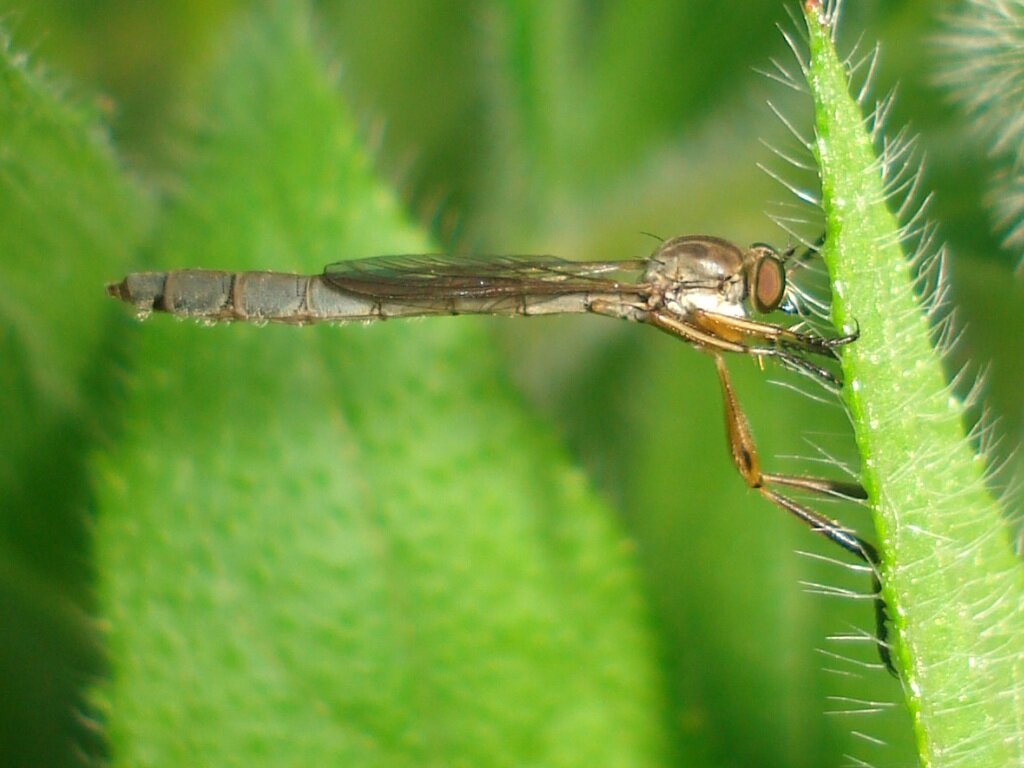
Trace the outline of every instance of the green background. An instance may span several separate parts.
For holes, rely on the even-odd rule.
[[[314,11],[315,38],[337,78],[333,95],[355,118],[359,139],[373,146],[375,171],[439,247],[600,259],[645,256],[656,235],[698,232],[785,244],[788,238],[765,215],[790,195],[756,166],[783,167],[758,140],[785,147],[792,143],[764,103],[771,98],[809,135],[806,104],[753,70],[791,59],[774,24],[792,25],[777,2],[521,4],[523,3],[318,3]],[[863,591],[859,574],[793,552],[836,554],[744,489],[728,463],[710,361],[653,331],[590,318],[532,320],[442,319],[435,324],[467,323],[504,381],[467,384],[527,415],[526,452],[580,467],[603,502],[587,501],[603,538],[623,541],[624,595],[645,605],[627,612],[648,660],[636,674],[653,676],[643,691],[650,761],[666,765],[839,765],[846,753],[879,765],[907,763],[910,738],[897,684],[876,670],[853,679],[828,670],[863,671],[815,649],[874,662],[870,647],[824,640],[871,626],[867,603],[806,594],[801,581]],[[168,346],[204,347],[192,328],[159,317],[139,327],[101,293],[109,270],[144,265],[232,267],[230,249],[204,248],[199,235],[161,243],[171,224],[148,231],[151,212],[183,185],[197,196],[210,181],[184,179],[192,131],[231,117],[203,114],[210,85],[249,8],[244,3],[3,3],[12,44],[106,120],[123,169],[146,194],[122,229],[99,239],[121,243],[123,254],[75,254],[55,247],[47,262],[29,266],[9,244],[0,255],[9,293],[31,281],[44,265],[58,274],[71,269],[61,260],[95,258],[65,295],[40,294],[38,300],[64,309],[70,320],[102,327],[94,350],[68,349],[46,363],[18,358],[31,334],[30,288],[6,302],[3,409],[14,437],[3,494],[0,584],[0,760],[9,765],[76,764],[80,752],[103,754],[105,741],[81,710],[80,693],[108,673],[91,616],[106,599],[90,541],[99,515],[119,502],[112,476],[140,486],[148,471],[137,446],[154,424],[177,425],[166,397],[191,371],[156,360]],[[846,10],[846,34],[883,43],[877,92],[901,84],[890,125],[913,124],[928,155],[925,184],[937,193],[932,211],[953,251],[952,299],[967,329],[952,362],[991,367],[986,402],[1011,446],[1024,430],[1021,287],[981,205],[992,163],[936,87],[938,8],[933,2],[858,2]],[[807,439],[844,462],[855,457],[845,417],[836,406],[818,404],[765,380],[792,381],[773,368],[767,377],[746,361],[730,362],[769,467],[797,471],[807,466],[786,456],[815,454]],[[363,366],[381,343],[446,354],[446,333],[417,322],[411,330],[323,329],[310,341],[276,335],[273,344],[299,345],[298,359],[332,360],[334,343],[364,347]],[[328,424],[352,425],[354,438],[395,430],[369,382],[379,371],[351,378],[366,396]],[[302,377],[285,384],[241,382],[264,398],[254,402],[291,424],[304,423]],[[444,640],[472,653],[478,637],[458,635],[511,598],[531,600],[496,580]],[[455,440],[468,413],[433,396],[441,416],[415,433],[427,453]],[[304,455],[279,459],[281,500],[311,472],[330,474],[333,458]],[[178,468],[187,475],[192,461],[221,471],[241,498],[252,479],[237,467],[189,449],[184,428]],[[423,495],[457,497],[458,472],[433,468]],[[467,563],[465,579],[486,581],[487,556],[440,549],[439,558]],[[551,663],[543,672],[551,688],[586,680],[589,658],[579,657],[580,672]],[[306,269],[352,255],[326,250],[259,266]],[[229,349],[233,333],[257,354],[266,330],[219,328],[216,342]],[[510,488],[530,472],[489,444],[488,467],[508,470]],[[50,183],[90,177],[90,169],[37,168]],[[8,219],[8,243],[49,223]],[[387,235],[378,248],[427,246],[414,236]],[[871,528],[863,510],[834,510],[861,531]],[[56,370],[46,392],[25,371]],[[881,709],[866,715],[825,714],[838,709]],[[306,425],[294,438],[315,444]],[[535,694],[523,683],[521,707]]]

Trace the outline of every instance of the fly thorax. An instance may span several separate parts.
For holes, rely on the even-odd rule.
[[[666,241],[651,258],[645,279],[656,288],[661,304],[671,312],[684,316],[698,310],[737,317],[746,317],[744,302],[746,289],[743,267],[743,252],[727,241],[705,236],[687,236]]]

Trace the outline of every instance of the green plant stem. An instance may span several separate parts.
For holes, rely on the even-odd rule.
[[[833,317],[839,328],[860,327],[861,337],[844,352],[845,395],[863,459],[863,478],[875,515],[883,557],[884,594],[898,637],[894,652],[913,717],[922,764],[930,766],[1008,766],[1024,762],[1024,571],[1014,554],[1003,510],[985,485],[985,461],[966,435],[964,406],[949,386],[928,316],[928,303],[915,292],[914,270],[902,251],[899,223],[887,207],[889,195],[858,104],[849,95],[846,70],[833,48],[831,26],[816,2],[807,7],[811,59],[807,74],[816,106],[816,145],[827,224],[826,261],[834,283]]]

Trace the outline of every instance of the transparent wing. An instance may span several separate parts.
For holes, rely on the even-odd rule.
[[[381,299],[409,300],[418,302],[462,298],[492,298],[534,296],[553,296],[582,292],[646,292],[640,278],[646,262],[642,260],[609,262],[575,262],[548,256],[460,256],[445,254],[385,256],[332,263],[324,269],[325,281],[345,291]]]

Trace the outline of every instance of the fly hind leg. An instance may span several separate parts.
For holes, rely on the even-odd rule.
[[[872,583],[875,602],[876,640],[880,658],[891,674],[896,675],[888,643],[888,617],[885,604],[880,595],[879,558],[875,548],[836,521],[777,492],[772,486],[787,487],[832,496],[860,499],[867,498],[863,488],[858,484],[800,476],[775,475],[762,472],[748,421],[738,402],[722,356],[714,353],[725,409],[726,429],[731,456],[738,471],[749,487],[757,491],[766,499],[803,522],[813,531],[825,537],[868,565],[872,573]]]

